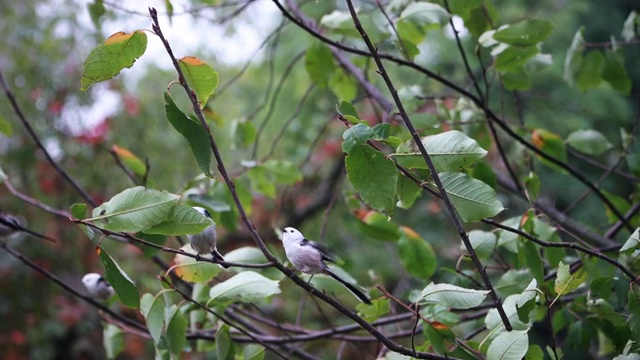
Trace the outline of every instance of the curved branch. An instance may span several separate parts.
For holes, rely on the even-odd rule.
[[[4,90],[5,94],[9,101],[14,111],[27,131],[38,147],[44,154],[48,161],[54,168],[62,178],[66,180],[91,206],[95,207],[97,204],[85,190],[54,160],[46,149],[30,124],[27,120],[11,91],[7,85],[1,72],[0,73],[0,84]]]

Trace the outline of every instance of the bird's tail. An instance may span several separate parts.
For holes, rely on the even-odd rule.
[[[224,258],[216,248],[214,248],[211,255],[214,260],[225,262],[225,260]],[[218,264],[221,266],[225,268],[227,268],[230,266],[223,264]]]
[[[352,284],[344,280],[334,273],[328,269],[325,270],[326,274],[330,276],[336,280],[348,289],[349,291],[363,302],[367,304],[371,304],[371,301],[368,295],[367,295],[361,290]]]

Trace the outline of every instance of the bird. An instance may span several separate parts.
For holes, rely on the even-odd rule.
[[[218,251],[216,247],[217,236],[216,229],[216,225],[208,211],[202,207],[194,206],[193,209],[194,209],[204,216],[212,220],[212,224],[201,232],[197,234],[187,235],[191,247],[196,251],[198,255],[205,255],[212,254],[213,259],[224,262],[224,258]],[[225,268],[229,266],[220,264]]]
[[[362,291],[355,286],[346,281],[330,270],[325,262],[335,262],[328,254],[328,250],[316,242],[306,239],[300,231],[292,227],[286,227],[283,231],[283,243],[286,255],[289,260],[298,271],[309,274],[317,274],[319,273],[328,275],[343,285],[358,298],[363,302],[367,304],[371,304],[370,298]]]
[[[99,299],[106,300],[113,296],[114,292],[113,288],[106,280],[103,276],[97,273],[88,273],[83,276],[82,281],[85,287],[89,293],[91,297]]]
[[[22,225],[20,219],[16,216],[11,214],[5,213],[0,213],[0,236],[5,237],[11,235],[17,231],[22,229]]]

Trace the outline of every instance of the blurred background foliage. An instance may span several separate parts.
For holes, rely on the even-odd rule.
[[[98,6],[86,1],[53,0],[49,1],[26,0],[17,2],[0,1],[0,67],[23,110],[49,151],[99,203],[133,184],[116,165],[108,150],[116,145],[132,152],[149,163],[148,182],[156,188],[180,193],[200,173],[185,140],[165,120],[162,92],[175,77],[166,54],[156,51],[149,60],[84,93],[79,91],[82,64],[90,50],[114,32],[150,28],[145,5],[132,7],[123,1],[104,2],[104,15],[91,21],[90,10],[99,15]],[[279,187],[277,201],[253,192],[252,219],[277,253],[284,256],[273,229],[318,196],[321,184],[342,160],[341,146],[344,125],[332,119],[338,100],[329,88],[312,87],[304,65],[304,50],[317,40],[287,22],[283,27],[280,14],[268,0],[252,3],[246,12],[233,19],[237,5],[195,0],[174,3],[175,15],[160,17],[172,42],[179,45],[183,36],[203,38],[201,43],[186,42],[179,55],[197,55],[213,65],[220,74],[221,86],[207,107],[214,136],[232,173],[243,174],[242,161],[259,159],[268,154],[278,133],[284,131],[270,158],[291,161],[301,169],[305,181],[293,186]],[[546,19],[555,25],[542,50],[552,56],[553,64],[535,75],[531,91],[503,93],[496,87],[489,102],[512,124],[521,124],[523,129],[544,128],[563,137],[577,129],[595,129],[604,133],[615,149],[597,157],[598,162],[611,163],[621,155],[620,127],[629,130],[637,121],[637,87],[628,98],[605,84],[586,91],[567,85],[563,78],[564,59],[576,31],[583,25],[587,42],[606,42],[620,34],[624,20],[638,3],[631,0],[600,1],[492,0],[497,15],[495,25],[531,18]],[[0,319],[0,351],[5,359],[101,358],[99,318],[92,309],[0,251]],[[405,274],[392,244],[366,238],[339,193],[350,191],[345,181],[331,197],[335,205],[325,218],[324,208],[299,222],[301,230],[311,238],[322,237],[345,260],[345,266],[366,286],[380,279],[397,294],[427,284]],[[4,187],[0,189],[0,210],[23,215],[32,229],[61,240],[54,245],[23,236],[10,239],[12,245],[46,269],[79,287],[82,274],[101,269],[94,247],[78,229],[16,199]],[[0,164],[15,188],[52,206],[63,209],[82,200],[55,172],[18,122],[5,96],[0,96],[0,116],[12,126],[11,135],[0,135]],[[460,243],[447,216],[433,199],[423,195],[411,210],[396,209],[395,222],[412,227],[436,248],[439,265],[452,265],[461,253]],[[472,88],[451,35],[442,30],[428,32],[424,57],[419,59],[430,69],[467,88]],[[535,167],[543,183],[542,194],[562,209],[584,191],[583,187],[537,163]],[[127,271],[137,273],[143,286],[158,287],[154,279],[159,270],[153,263],[136,261],[137,250],[129,245],[109,244]],[[256,54],[248,53],[241,60],[225,61],[221,52],[240,27],[257,26],[255,45],[267,41]],[[456,94],[429,78],[417,79],[414,71],[389,65],[397,88],[418,83],[426,96],[445,98]],[[571,215],[600,231],[608,226],[604,206],[591,195]],[[251,243],[242,226],[223,230],[222,253]],[[638,85],[640,46],[627,46],[621,51],[632,83]],[[318,3],[306,2],[301,6],[307,15],[316,19],[345,4],[326,0]],[[124,359],[148,356],[153,351],[151,344],[129,335]],[[613,175],[602,188],[625,199],[637,184]],[[568,162],[592,179],[603,171],[570,154]],[[501,192],[501,199],[511,214],[521,214],[529,205]],[[242,141],[265,123],[255,155],[252,141]],[[468,34],[463,40],[469,54],[475,54],[475,42]],[[359,103],[362,118],[376,118],[367,105]],[[301,295],[301,289],[284,286],[283,296]],[[516,145],[508,144],[508,152],[517,158],[524,152]],[[368,77],[383,89],[370,63]],[[450,275],[445,271],[436,273],[434,280],[447,280]],[[179,90],[170,91],[184,105],[186,100]],[[248,178],[240,176],[237,184],[249,188]],[[437,122],[447,123],[442,113],[434,112]],[[365,1],[362,8],[374,10],[375,4]],[[169,254],[157,254],[167,262],[172,262]],[[492,61],[485,51],[481,55],[485,63]],[[375,274],[371,281],[364,269],[371,269]],[[284,318],[294,322],[293,314],[283,314]],[[178,243],[172,239],[167,244],[178,248]],[[202,44],[219,43],[214,49]],[[366,59],[354,59],[359,64],[366,64]],[[221,91],[239,73],[239,78]],[[284,128],[291,115],[295,120]],[[295,109],[304,97],[299,113]],[[637,143],[630,153],[638,152]]]

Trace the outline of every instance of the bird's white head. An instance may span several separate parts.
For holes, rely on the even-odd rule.
[[[300,241],[304,239],[304,237],[302,233],[298,230],[292,227],[285,227],[283,231],[283,241]]]
[[[211,216],[207,210],[201,207],[195,206],[192,208],[194,209],[200,213],[208,218],[211,218]]]
[[[85,275],[84,275],[82,279],[83,284],[88,288],[95,288],[102,277],[100,274],[96,273],[89,273]]]

